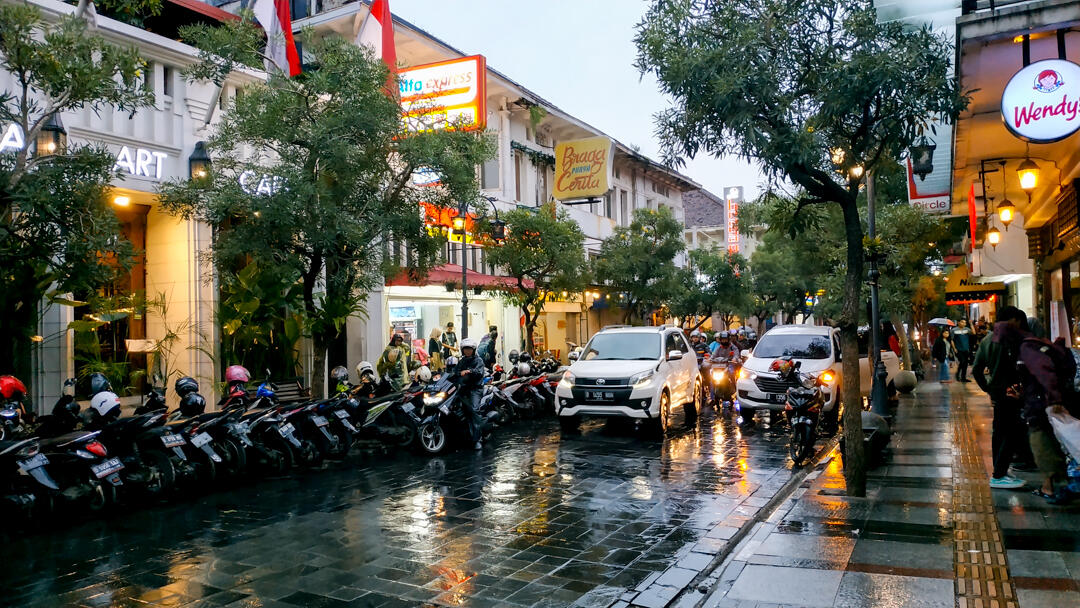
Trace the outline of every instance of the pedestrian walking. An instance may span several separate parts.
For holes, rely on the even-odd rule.
[[[955,347],[957,364],[955,379],[959,382],[965,383],[971,381],[967,378],[967,374],[972,348],[972,333],[969,327],[966,319],[960,319],[957,326],[952,333],[953,343]]]
[[[989,487],[997,489],[1020,489],[1026,482],[1009,474],[1010,466],[1021,471],[1035,470],[1034,462],[1028,442],[1026,426],[1021,415],[1023,404],[1019,396],[1021,392],[1019,374],[1016,367],[1019,356],[1018,350],[989,337],[979,343],[971,370],[976,383],[990,398],[993,408],[992,435],[992,447],[993,469]],[[998,324],[1011,324],[1018,329],[1026,327],[1026,314],[1016,307],[1006,306],[998,314]],[[1007,331],[1003,328],[999,334]]]
[[[950,375],[950,361],[955,359],[955,348],[952,342],[949,330],[944,329],[939,334],[933,344],[932,355],[934,359],[939,367],[938,374],[940,382],[945,383],[951,382]]]
[[[446,326],[446,330],[442,333],[441,344],[443,348],[442,351],[444,361],[455,355],[458,351],[458,340],[454,328],[454,322],[448,322]]]
[[[442,352],[443,349],[441,339],[443,332],[439,327],[434,327],[429,335],[428,346],[427,350],[429,354],[430,360],[429,367],[432,372],[441,372],[444,366]]]

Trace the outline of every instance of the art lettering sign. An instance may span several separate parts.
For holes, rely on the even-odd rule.
[[[159,180],[163,177],[164,162],[168,157],[167,153],[136,147],[125,146],[120,147],[116,155],[113,170],[135,176]],[[0,153],[15,152],[22,150],[26,147],[25,135],[19,125],[12,123],[5,128],[0,136]]]
[[[1064,139],[1080,129],[1080,66],[1070,61],[1058,59],[1050,59],[1033,63],[1023,68],[1012,77],[1004,89],[1001,102],[1002,117],[1007,128],[1017,137],[1035,143],[1051,143]]]
[[[457,59],[422,65],[404,69],[399,72],[399,90],[404,121],[407,129],[412,132],[451,128],[462,130],[483,130],[486,126],[486,60],[481,54]]]
[[[594,137],[557,143],[555,150],[555,176],[553,197],[558,200],[584,199],[603,195],[610,189],[612,181],[614,146],[611,139],[604,137]]]

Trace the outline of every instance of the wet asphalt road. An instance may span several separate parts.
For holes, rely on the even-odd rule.
[[[354,452],[347,461],[283,478],[236,483],[207,496],[178,499],[174,504],[123,510],[102,520],[67,523],[57,530],[17,534],[4,540],[0,604],[30,608],[63,606],[272,608],[382,606],[608,606],[628,590],[647,584],[695,548],[707,559],[719,523],[744,522],[766,501],[753,494],[764,486],[774,490],[790,477],[785,435],[760,429],[743,436],[729,421],[706,410],[695,427],[679,427],[661,438],[649,438],[622,425],[586,422],[577,436],[562,436],[555,420],[526,421],[500,431],[482,452],[460,451],[433,458],[405,453],[382,455]]]

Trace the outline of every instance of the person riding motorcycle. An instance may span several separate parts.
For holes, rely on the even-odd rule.
[[[356,365],[356,370],[359,382],[353,390],[355,396],[372,399],[389,394],[394,391],[389,382],[381,381],[376,373],[374,366],[368,361],[362,361]]]
[[[691,332],[690,340],[691,346],[695,352],[697,358],[697,362],[699,367],[703,364],[705,358],[710,352],[703,333],[697,329]]]
[[[451,379],[459,385],[459,398],[466,411],[466,417],[470,436],[476,450],[482,449],[481,432],[481,420],[479,414],[480,401],[482,394],[482,389],[486,368],[483,361],[477,353],[477,340],[470,338],[463,338],[460,344],[461,357],[454,366],[451,373]]]

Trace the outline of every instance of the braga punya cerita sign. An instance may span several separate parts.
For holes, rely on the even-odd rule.
[[[1023,68],[1012,77],[1004,89],[1001,102],[1002,117],[1008,130],[1019,138],[1035,143],[1050,143],[1064,139],[1080,129],[1080,66],[1070,61],[1058,59],[1050,59],[1033,63]]]
[[[164,162],[168,157],[167,153],[136,147],[121,146],[115,157],[114,171],[120,171],[135,176],[161,180],[163,174]],[[14,152],[23,149],[26,145],[25,137],[20,126],[13,123],[5,127],[0,137],[0,153]]]

